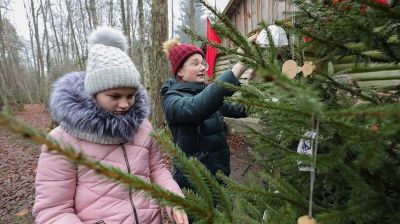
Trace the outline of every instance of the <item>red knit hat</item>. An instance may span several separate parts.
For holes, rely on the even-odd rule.
[[[204,59],[204,55],[201,49],[194,45],[188,44],[180,44],[178,40],[177,39],[173,39],[164,43],[163,48],[164,46],[164,51],[168,54],[173,74],[176,76],[177,72],[182,66],[187,59],[192,55],[197,53],[202,55]]]

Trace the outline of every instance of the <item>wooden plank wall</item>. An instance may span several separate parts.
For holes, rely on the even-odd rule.
[[[246,34],[258,28],[257,24],[264,20],[268,24],[272,24],[277,20],[290,19],[295,8],[294,6],[288,3],[277,0],[242,0],[238,7],[232,15],[230,19],[242,34]],[[382,89],[389,88],[400,88],[400,70],[391,71],[360,72],[359,73],[347,74],[349,78],[355,80],[360,87],[377,88]],[[223,71],[232,67],[233,64],[230,61],[231,56],[227,55],[219,55],[214,69],[214,74],[219,74]],[[232,47],[232,43],[231,43],[225,39],[223,41],[223,45]],[[338,66],[336,67],[340,68],[340,64],[335,66]]]
[[[230,19],[238,28],[241,33],[246,34],[256,29],[259,22],[264,21],[268,24],[273,24],[275,20],[280,20],[290,18],[290,14],[285,12],[291,12],[295,7],[285,2],[281,2],[277,0],[243,0],[239,7]]]

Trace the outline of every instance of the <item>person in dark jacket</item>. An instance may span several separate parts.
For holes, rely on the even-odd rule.
[[[222,171],[226,176],[230,176],[230,157],[229,148],[227,141],[223,117],[241,118],[246,116],[244,108],[238,105],[235,105],[224,102],[224,97],[231,96],[234,92],[213,83],[205,85],[205,76],[208,69],[202,50],[195,46],[190,44],[181,44],[176,38],[163,43],[164,52],[168,55],[172,69],[173,77],[167,80],[161,89],[162,105],[166,120],[172,133],[174,143],[189,157],[195,157],[205,165],[214,176],[218,171]],[[217,80],[223,81],[231,84],[240,85],[238,78],[245,72],[246,66],[239,62],[233,66],[231,70],[227,70],[217,77]],[[194,189],[180,170],[174,164],[173,173],[173,177],[181,188],[185,188]],[[248,40],[254,42],[256,36],[252,36]]]

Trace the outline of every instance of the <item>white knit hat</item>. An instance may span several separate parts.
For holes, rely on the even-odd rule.
[[[139,88],[140,84],[140,75],[131,59],[129,57],[126,52],[128,48],[127,40],[125,36],[119,31],[110,27],[99,27],[89,35],[88,42],[89,51],[85,79],[85,88],[86,92],[92,95],[105,90],[121,87],[128,87]]]

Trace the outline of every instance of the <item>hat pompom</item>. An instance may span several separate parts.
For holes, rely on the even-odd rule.
[[[89,48],[94,45],[97,44],[101,44],[103,45],[115,47],[120,49],[125,52],[127,51],[128,47],[127,39],[126,38],[121,31],[115,29],[110,27],[104,26],[100,26],[102,27],[99,27],[89,35],[88,40],[88,44]]]
[[[170,53],[170,50],[176,46],[177,46],[181,44],[177,38],[173,38],[173,39],[166,41],[163,43],[163,50],[167,55],[168,57]]]

